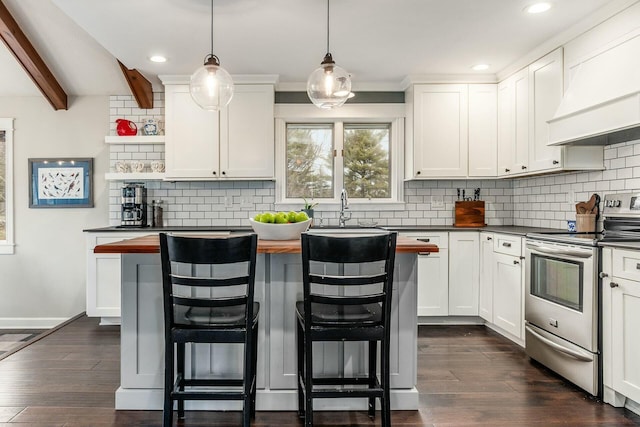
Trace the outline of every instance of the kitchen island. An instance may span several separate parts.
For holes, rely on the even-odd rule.
[[[121,254],[122,272],[121,375],[120,387],[116,392],[116,409],[162,410],[163,392],[163,324],[161,272],[158,235],[149,235],[96,246],[93,252]],[[258,344],[257,410],[297,410],[297,401],[295,339],[295,301],[302,297],[301,251],[299,240],[281,241],[260,240],[258,244],[255,297],[261,305]],[[417,362],[416,253],[438,252],[437,246],[412,239],[399,237],[397,243],[392,310],[391,377],[391,409],[413,410],[418,408],[418,392],[416,388]],[[239,377],[242,373],[242,347],[236,344],[220,345],[193,344],[187,347],[187,371],[214,377]],[[366,372],[366,343],[332,342],[317,345],[314,370],[319,373],[354,375]],[[327,399],[317,401],[316,409],[366,409],[366,399]],[[211,401],[186,402],[186,409],[233,410],[241,408],[241,402]]]

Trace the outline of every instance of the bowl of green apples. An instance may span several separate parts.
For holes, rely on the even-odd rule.
[[[311,220],[306,213],[302,212],[289,211],[291,212],[265,212],[258,214],[253,218],[249,218],[249,222],[256,233],[259,239],[266,240],[295,240],[300,238],[300,234],[309,228]]]

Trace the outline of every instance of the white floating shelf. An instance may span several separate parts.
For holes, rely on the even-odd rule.
[[[135,181],[158,180],[163,180],[165,176],[165,173],[147,172],[139,172],[134,173],[105,173],[105,180],[110,181]]]
[[[141,136],[105,136],[105,143],[110,144],[165,144],[165,135],[143,135]]]

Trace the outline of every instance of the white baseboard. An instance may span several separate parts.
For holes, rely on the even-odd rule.
[[[0,318],[0,329],[50,329],[68,320],[68,318]]]

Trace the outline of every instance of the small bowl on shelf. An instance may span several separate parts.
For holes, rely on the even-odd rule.
[[[308,229],[311,223],[311,219],[302,222],[281,224],[256,222],[253,218],[249,218],[249,221],[253,229],[261,240],[295,240],[300,239],[300,234]]]

